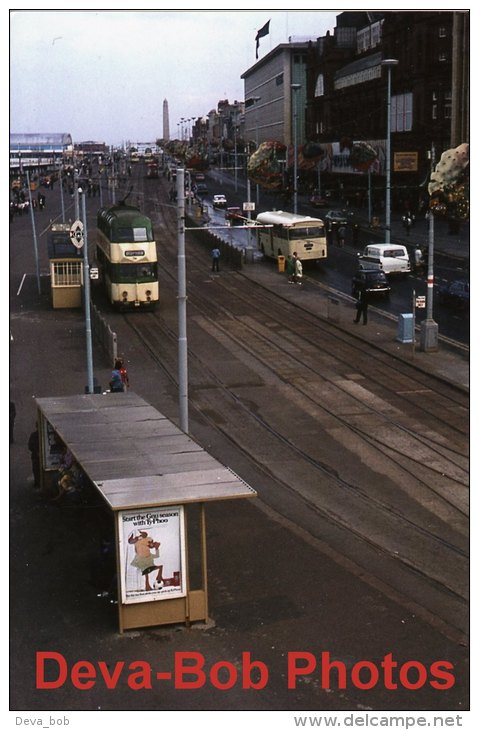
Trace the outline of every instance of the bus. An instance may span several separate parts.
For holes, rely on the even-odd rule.
[[[287,257],[296,252],[301,261],[327,259],[327,241],[324,223],[321,219],[283,211],[270,211],[259,213],[256,218],[258,247],[265,256],[276,258],[281,255]]]
[[[128,205],[123,201],[109,208],[101,208],[97,215],[97,241],[96,252],[100,278],[110,302],[113,306],[123,309],[153,309],[159,300],[159,290],[157,252],[151,220],[136,207]]]

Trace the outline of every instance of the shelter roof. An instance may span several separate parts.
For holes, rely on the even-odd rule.
[[[40,412],[62,441],[68,446],[77,462],[113,510],[134,509],[157,506],[221,500],[255,496],[256,492],[237,475],[214,458],[156,409],[133,392],[109,394],[91,394],[54,398],[40,398],[36,401]]]

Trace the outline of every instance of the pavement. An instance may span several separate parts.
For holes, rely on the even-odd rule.
[[[15,441],[10,446],[10,643],[10,711],[17,715],[85,711],[102,712],[102,724],[106,727],[106,713],[117,711],[245,711],[310,713],[428,711],[456,713],[468,711],[469,699],[467,639],[430,622],[419,609],[368,579],[367,575],[317,541],[274,514],[258,499],[211,505],[207,511],[208,529],[210,622],[200,627],[161,627],[117,634],[115,606],[102,598],[91,581],[90,562],[98,547],[93,511],[68,509],[45,503],[33,488],[27,441],[35,419],[35,397],[72,395],[84,391],[86,372],[83,317],[75,310],[52,310],[44,290],[39,297],[31,275],[17,294],[22,271],[32,271],[28,226],[13,221],[10,232],[16,250],[11,249],[10,396],[16,403]],[[357,327],[352,323],[353,302],[345,299],[335,304],[330,290],[313,297],[308,281],[302,290],[289,284],[274,266],[245,265],[242,272],[303,306],[315,307],[319,317],[327,317],[335,327],[343,327],[393,357],[403,359],[466,391],[469,387],[469,349],[439,340],[438,352],[426,352],[397,341],[397,321],[370,307],[370,325]],[[209,670],[218,661],[231,662],[239,677],[244,676],[247,651],[268,668],[267,682],[260,690],[245,689],[240,679],[226,690],[217,688],[208,673],[203,686],[181,690],[170,681],[137,692],[125,676],[130,663],[142,660],[157,670],[171,669],[182,652],[197,652]],[[456,682],[443,692],[428,683],[415,692],[399,683],[394,692],[382,682],[366,690],[350,679],[357,662],[371,660],[377,665],[392,651],[395,660],[430,667],[435,661],[448,660],[455,666]],[[111,673],[121,660],[126,668],[114,690],[98,679],[90,690],[79,690],[69,675],[57,689],[38,689],[36,673],[37,651],[52,651],[64,657],[70,670],[76,661],[105,662]],[[164,414],[171,418],[177,408],[177,396],[167,378],[145,367],[141,352],[131,352],[138,393],[148,401],[162,399]],[[466,267],[469,248],[461,236],[451,237],[438,225],[435,248],[456,256]],[[348,679],[342,689],[335,680],[327,689],[319,667],[330,659],[343,662]],[[94,352],[98,382],[107,384],[110,368],[101,352]],[[289,666],[296,656],[298,663],[310,663],[309,669],[292,682]],[[46,212],[36,214],[39,225],[48,223],[48,195]],[[407,241],[424,234],[418,225]],[[223,444],[224,463],[228,462],[228,444]]]

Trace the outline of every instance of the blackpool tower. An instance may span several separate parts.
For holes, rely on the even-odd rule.
[[[170,138],[169,125],[169,118],[168,101],[165,99],[163,102],[163,139],[168,142]]]

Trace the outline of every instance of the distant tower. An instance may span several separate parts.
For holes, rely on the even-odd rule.
[[[169,125],[169,118],[168,101],[165,99],[163,103],[163,139],[168,142],[170,138]]]

